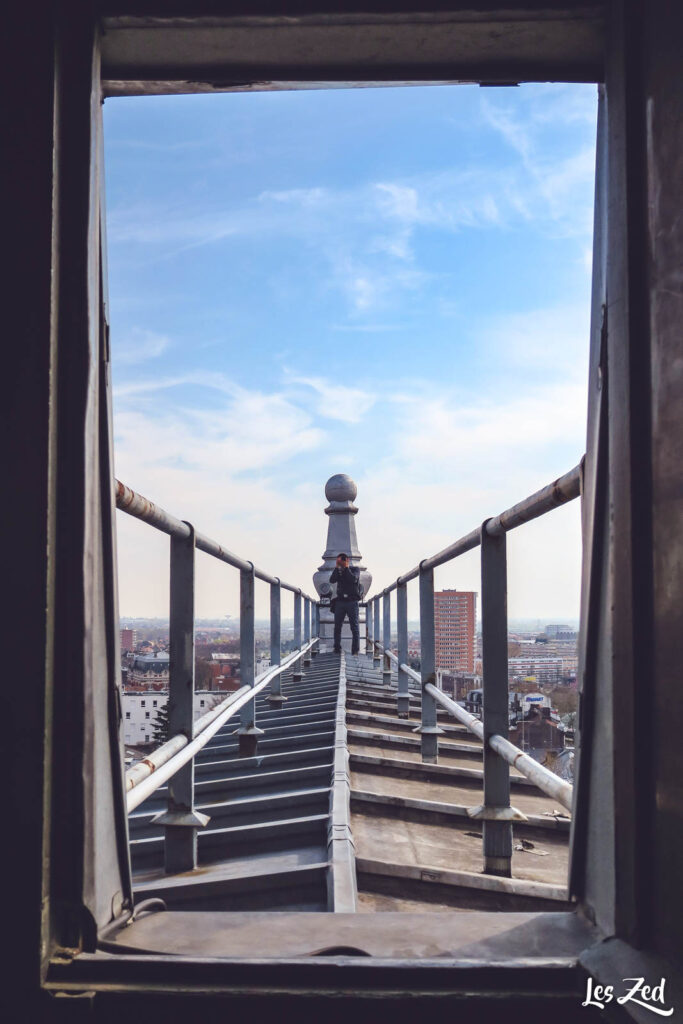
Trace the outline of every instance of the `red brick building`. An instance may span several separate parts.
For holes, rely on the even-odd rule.
[[[240,688],[241,683],[240,680],[239,665],[234,663],[227,663],[223,661],[214,661],[210,663],[211,678],[207,688],[211,691],[216,691],[233,692]]]
[[[120,628],[120,650],[123,652],[132,652],[136,649],[138,641],[138,635],[137,630],[130,628]]]
[[[476,649],[475,645],[476,593],[448,589],[434,593],[436,666],[438,669],[468,673],[474,673]]]

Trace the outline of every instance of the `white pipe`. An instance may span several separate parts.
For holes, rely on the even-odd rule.
[[[495,734],[488,739],[489,746],[510,765],[519,771],[540,789],[571,811],[573,800],[573,786],[553,773],[502,736]],[[432,684],[428,684],[425,689],[443,706],[483,741],[483,723],[464,709]]]
[[[498,735],[492,735],[489,739],[489,746],[513,767],[517,769],[545,793],[560,803],[568,810],[572,812],[573,796],[573,786],[553,773],[531,757],[523,752],[508,740]]]
[[[197,737],[187,744],[160,768],[146,778],[127,794],[127,809],[128,813],[135,809],[204,747],[208,741],[229,719],[238,710],[252,699],[268,682],[264,681],[257,687],[245,687],[242,691],[238,691],[239,696]]]
[[[142,760],[131,767],[125,774],[125,786],[127,793],[167,762],[188,743],[188,738],[184,734],[179,734],[166,742]]]
[[[484,733],[483,724],[478,718],[468,712],[444,693],[430,683],[425,688],[436,700],[483,742]]]
[[[260,692],[279,674],[296,661],[317,642],[318,638],[314,638],[298,651],[294,652],[279,665],[269,669],[258,678],[253,687],[244,686],[196,721],[193,731],[196,737],[190,742],[184,734],[174,737],[128,771],[125,776],[128,814],[133,810],[191,759],[234,714]]]

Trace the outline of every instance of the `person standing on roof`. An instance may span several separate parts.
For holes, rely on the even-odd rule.
[[[360,571],[349,566],[348,556],[344,553],[340,553],[336,560],[336,566],[330,577],[330,584],[337,584],[336,598],[332,601],[334,616],[334,653],[341,653],[341,634],[344,620],[347,616],[352,634],[352,654],[358,654],[360,645],[359,632],[359,603],[363,597],[363,589],[360,580]]]

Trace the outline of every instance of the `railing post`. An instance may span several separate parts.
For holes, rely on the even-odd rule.
[[[279,581],[270,584],[270,655],[271,667],[279,666],[281,662],[281,587]],[[273,678],[270,686],[269,703],[273,705],[280,705],[288,699],[283,695],[281,686],[282,674],[281,673]]]
[[[195,532],[188,523],[191,532],[188,538],[172,536],[170,544],[170,610],[169,639],[170,649],[168,714],[169,738],[179,734],[192,738],[194,717],[194,593],[195,571]],[[197,829],[206,825],[210,818],[194,810],[194,760],[192,759],[169,780],[167,810],[153,818],[155,824],[165,825],[164,859],[166,872],[170,874],[194,870],[197,865]]]
[[[397,709],[399,718],[409,718],[409,678],[407,674],[400,666],[408,663],[408,632],[407,609],[407,584],[400,582],[397,586],[397,650],[399,666],[398,671],[398,694]]]
[[[320,606],[318,601],[313,604],[313,638],[319,638],[320,634]],[[311,657],[316,657],[319,652],[319,644],[315,644],[311,650]]]
[[[380,598],[378,594],[374,599],[373,632],[373,639],[375,642],[373,646],[373,667],[378,667],[381,659],[377,644],[381,643],[380,636]]]
[[[483,688],[483,747],[484,805],[473,815],[483,820],[484,872],[510,878],[512,851],[512,819],[517,813],[510,806],[510,776],[508,763],[491,749],[488,743],[489,737],[495,734],[507,739],[509,730],[506,537],[504,533],[493,537],[487,533],[487,520],[481,527],[482,632]]]
[[[241,685],[253,688],[255,679],[255,581],[254,568],[252,563],[251,570],[240,570],[240,677]],[[237,731],[239,739],[239,756],[250,757],[255,754],[259,735],[263,735],[263,730],[257,728],[255,720],[256,716],[255,698],[251,698],[240,710],[240,726]]]
[[[433,569],[424,569],[420,564],[419,581],[420,609],[421,664],[422,697],[421,702],[421,724],[414,731],[421,734],[421,749],[422,761],[426,763],[437,763],[438,755],[438,735],[444,732],[437,726],[437,706],[434,697],[424,690],[428,683],[435,684],[435,626],[434,603],[434,576]]]
[[[302,643],[302,598],[301,591],[294,594],[294,643],[297,650],[301,649]],[[300,659],[293,664],[292,677],[293,681],[300,681],[303,677],[301,661]]]
[[[391,596],[390,592],[385,592],[383,596],[383,619],[382,642],[384,649],[383,672],[383,684],[387,686],[391,685],[391,661],[389,657],[389,653],[391,646]]]
[[[305,596],[304,601],[304,643],[307,644],[311,638],[311,599]],[[310,650],[306,652],[303,658],[303,663],[304,667],[310,666],[311,662]]]
[[[366,654],[373,653],[373,609],[372,602],[368,601],[366,604]]]

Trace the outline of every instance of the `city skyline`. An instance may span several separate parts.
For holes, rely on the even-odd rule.
[[[550,617],[538,616],[533,616],[522,618],[508,618],[508,625],[509,632],[537,632],[554,622]],[[128,628],[128,624],[148,623],[167,628],[169,624],[169,617],[163,617],[129,616],[120,614],[119,619],[121,630]],[[207,628],[213,628],[217,629],[233,625],[239,626],[239,617],[231,616],[223,619],[217,618],[196,618],[195,623],[196,629]],[[267,628],[270,621],[268,617],[261,617],[256,616],[255,621],[256,628]],[[408,618],[408,629],[415,631],[419,629],[419,618]],[[580,621],[578,617],[574,618],[569,617],[562,623],[577,629]],[[282,627],[291,629],[293,625],[293,618],[282,617],[281,622]],[[478,615],[474,622],[478,631],[481,625],[481,619]],[[396,623],[395,609],[392,609],[392,630]],[[150,624],[147,628],[153,628]]]
[[[346,471],[357,481],[359,547],[378,587],[577,464],[584,450],[596,93],[594,85],[538,86],[482,90],[472,86],[112,99],[105,103],[105,127],[116,474],[129,485],[255,564],[309,591],[325,542],[324,483],[331,474]],[[578,616],[580,554],[578,501],[509,537],[509,604],[511,616],[562,620]],[[119,514],[120,604],[128,613],[165,614],[168,600],[168,539]],[[198,615],[238,610],[238,573],[198,555]],[[436,586],[479,590],[476,552],[437,572]],[[267,586],[257,585],[257,615],[267,610]]]

